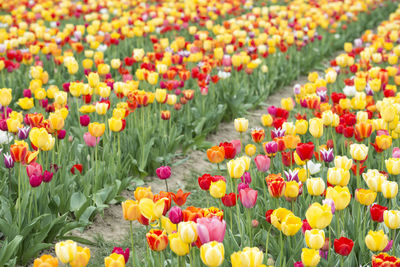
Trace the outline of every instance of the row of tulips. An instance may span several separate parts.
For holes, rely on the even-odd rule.
[[[308,75],[308,83],[294,86],[294,98],[282,98],[280,107],[270,106],[261,118],[261,127],[249,130],[249,121],[244,118],[235,119],[234,124],[241,139],[222,143],[207,150],[207,158],[217,166],[198,178],[197,182],[204,195],[205,208],[184,205],[191,192],[169,192],[167,182],[172,173],[168,166],[159,167],[156,172],[159,180],[165,180],[166,190],[154,195],[150,188],[138,187],[134,193],[134,200],[127,200],[122,203],[123,216],[130,224],[132,237],[134,220],[146,227],[147,252],[143,261],[138,256],[132,239],[131,249],[116,248],[110,256],[105,258],[105,266],[140,266],[187,266],[263,266],[400,266],[400,251],[399,240],[400,216],[398,196],[398,176],[400,172],[399,126],[400,99],[396,92],[400,82],[400,70],[398,59],[400,52],[400,7],[374,32],[367,30],[358,40],[344,44],[344,52],[330,62],[330,66],[323,72],[313,72]],[[77,253],[76,244],[69,241],[55,245],[58,259],[72,266]],[[56,261],[53,257],[46,255],[36,261],[48,258]],[[59,245],[65,246],[65,250],[57,252]]]
[[[70,1],[60,1],[58,5],[34,5],[16,11],[11,21],[7,15],[1,19],[7,26],[0,39],[6,46],[0,47],[7,58],[0,59],[4,64],[0,78],[7,87],[0,90],[1,117],[0,134],[5,164],[0,171],[5,178],[1,184],[2,219],[0,227],[6,238],[3,244],[4,256],[0,258],[0,263],[16,262],[24,264],[42,249],[51,247],[54,239],[65,238],[71,229],[84,226],[109,203],[123,200],[119,195],[139,174],[143,175],[161,164],[168,164],[179,147],[200,146],[206,134],[214,130],[222,119],[232,117],[261,102],[269,93],[294,79],[299,73],[308,69],[315,63],[369,26],[373,26],[387,16],[396,5],[390,1],[375,0],[366,3],[362,1],[338,2],[323,1],[319,4],[300,1],[292,2],[285,6],[255,7],[241,19],[206,23],[204,28],[189,27],[181,36],[172,38],[157,30],[159,21],[152,5],[143,6],[152,17],[147,24],[130,12],[120,16],[90,17],[92,7],[84,9],[89,23],[78,25],[66,24],[60,28],[54,23],[45,23],[42,17],[48,18],[48,10],[57,9],[55,18],[62,15]],[[14,50],[20,49],[30,54],[16,65],[20,58]],[[132,39],[138,42],[133,50],[130,43]],[[20,79],[20,75],[28,75],[29,79]],[[122,42],[111,41],[115,37]],[[123,6],[117,10],[130,9]]]

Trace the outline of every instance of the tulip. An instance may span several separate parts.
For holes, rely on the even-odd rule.
[[[265,143],[265,150],[269,157],[273,156],[277,153],[278,149],[278,144],[274,141],[269,142]]]
[[[139,201],[143,198],[146,198],[153,199],[153,193],[151,191],[151,187],[137,187],[134,193],[135,199]]]
[[[313,118],[309,120],[309,130],[311,135],[315,138],[319,138],[322,136],[323,132],[323,123],[322,119],[317,118]]]
[[[307,143],[300,143],[297,145],[296,152],[302,161],[306,161],[311,159],[313,156],[314,148],[314,144],[311,142]]]
[[[88,126],[90,122],[90,117],[87,115],[84,115],[80,116],[80,125],[84,127]]]
[[[121,131],[123,127],[123,123],[122,119],[113,117],[108,120],[109,125],[109,129],[113,132],[119,132]]]
[[[209,191],[210,191],[210,195],[215,198],[222,198],[226,193],[226,182],[222,180],[218,180],[220,181],[212,182],[211,183]]]
[[[242,251],[236,252],[231,255],[231,261],[232,267],[249,267],[262,266],[262,264],[264,256],[262,251],[261,251],[256,247],[245,247]]]
[[[207,156],[210,162],[215,163],[220,163],[224,160],[225,156],[225,154],[224,147],[222,147],[214,146],[207,150]]]
[[[296,134],[298,134],[303,135],[307,133],[308,127],[308,121],[302,119],[300,120],[296,120],[295,126],[295,130]]]
[[[240,140],[232,140],[231,143],[234,147],[236,151],[235,155],[236,153],[236,155],[240,154],[242,145]]]
[[[183,222],[179,223],[178,228],[178,233],[181,239],[184,243],[190,244],[196,241],[198,236],[196,223],[192,221],[186,221],[188,222]]]
[[[66,240],[68,241],[63,241],[56,243],[55,248],[55,252],[59,260],[64,264],[72,262],[76,256],[77,252],[77,243],[71,240]]]
[[[77,246],[77,252],[75,257],[73,261],[70,262],[71,267],[85,267],[89,263],[90,257],[90,249],[86,247],[82,248],[84,247]]]
[[[322,178],[309,178],[308,180],[307,178],[306,184],[308,193],[313,196],[320,196],[325,190],[325,184]]]
[[[400,157],[400,148],[398,147],[394,147],[396,148],[393,148],[392,154],[392,158],[399,159]],[[395,165],[393,161],[392,165],[393,164],[390,168],[393,168],[394,164]],[[400,167],[396,168],[396,171],[393,172],[397,172],[397,170],[397,169]],[[387,164],[386,162],[387,170],[388,168]],[[400,174],[400,170],[398,170],[398,171]]]
[[[280,208],[273,210],[273,211],[270,217],[271,219],[271,224],[275,227],[280,231],[282,230],[282,224],[286,219],[289,215],[293,215],[293,213],[291,211],[284,208]]]
[[[18,134],[17,134],[19,139],[22,140],[23,140],[27,139],[29,135],[30,127],[21,127],[23,128],[18,128]]]
[[[393,181],[394,182],[388,181],[383,181],[381,185],[381,188],[383,196],[388,199],[395,198],[398,192],[398,186],[397,182]]]
[[[173,206],[169,212],[169,219],[170,219],[172,223],[176,224],[180,223],[183,219],[183,214],[181,208],[177,206]]]
[[[374,204],[370,206],[370,211],[371,219],[374,221],[379,223],[384,221],[384,211],[388,210],[386,209],[388,208],[377,204]]]
[[[272,125],[273,119],[271,115],[269,114],[263,114],[261,117],[261,122],[264,127],[268,127]]]
[[[321,149],[320,152],[322,156],[323,161],[328,163],[334,160],[333,149],[331,148],[327,150],[325,149]]]
[[[354,144],[350,145],[350,153],[353,159],[358,161],[362,161],[365,160],[368,154],[368,147],[363,144]]]
[[[387,135],[378,135],[375,140],[376,144],[379,149],[384,150],[388,149],[392,144],[392,137],[391,137]]]
[[[168,238],[165,231],[158,229],[151,229],[146,235],[147,242],[149,246],[150,249],[154,251],[160,251],[165,250],[168,244]]]
[[[197,221],[197,232],[200,240],[202,244],[205,244],[212,241],[221,242],[223,242],[225,234],[226,228],[226,223],[224,220],[220,221],[217,217],[214,217],[210,218],[199,218]]]
[[[377,170],[373,169],[369,169],[367,172],[362,174],[364,180],[367,184],[370,189],[376,192],[381,192],[382,190],[382,183],[387,180],[386,176],[381,173]]]
[[[184,242],[183,241],[178,233],[175,233],[168,235],[169,242],[171,250],[176,254],[179,256],[183,256],[189,253],[189,244]]]
[[[384,222],[387,227],[391,229],[396,229],[400,228],[400,211],[396,210],[385,210],[383,214],[384,220]]]
[[[164,199],[160,199],[155,202],[157,203],[154,203],[152,199],[146,198],[142,198],[139,202],[139,209],[141,214],[147,219],[151,221],[152,221],[161,217],[163,213],[165,207],[165,203]]]
[[[12,89],[7,88],[3,88],[1,89],[0,90],[0,105],[4,107],[8,107],[11,102],[12,98]]]
[[[32,163],[26,166],[26,169],[28,177],[30,177],[34,175],[36,175],[38,176],[42,174],[43,170],[41,165],[35,162],[32,162]]]
[[[318,203],[314,203],[307,209],[306,214],[306,218],[308,222],[313,229],[323,229],[328,226],[331,222],[333,215],[332,216],[332,211],[330,206],[326,204],[322,205]],[[336,202],[335,205],[336,207]]]
[[[390,158],[386,160],[385,161],[386,168],[389,174],[394,175],[399,175],[400,173],[400,158]]]
[[[350,253],[354,245],[354,243],[352,240],[345,237],[340,237],[342,238],[336,239],[334,241],[334,248],[336,253],[343,256],[348,256]]]
[[[396,266],[400,261],[400,259],[396,257],[388,255],[387,253],[381,253],[377,255],[372,255],[372,265],[373,267],[384,266]]]
[[[221,200],[224,206],[229,207],[235,206],[236,205],[236,201],[237,197],[235,193],[231,192],[233,193],[225,194],[226,195],[221,198]]]
[[[250,188],[248,188],[240,190],[239,195],[241,201],[243,206],[246,208],[251,208],[255,206],[257,199],[257,193],[259,192]]]
[[[40,186],[40,184],[41,184],[43,180],[43,176],[41,174],[39,175],[33,174],[33,175],[29,177],[29,181],[30,185],[34,188]]]
[[[112,253],[112,254],[104,259],[105,263],[105,267],[125,267],[125,260],[123,255],[115,253]]]
[[[12,157],[9,153],[5,153],[7,154],[3,154],[4,158],[4,163],[6,168],[10,169],[14,167],[14,161]]]
[[[51,128],[52,129],[57,131],[60,130],[64,127],[64,119],[60,113],[53,113],[51,114],[50,115],[48,120]]]
[[[159,179],[164,180],[170,178],[171,174],[171,168],[168,166],[160,166],[160,167],[156,169],[156,173]]]
[[[254,142],[256,143],[260,143],[264,140],[265,136],[265,131],[262,129],[255,129],[251,131],[251,135]],[[236,128],[236,125],[235,126]]]
[[[330,187],[327,188],[326,197],[333,200],[335,204],[335,209],[338,210],[342,210],[346,208],[349,204],[351,199],[351,195],[349,191],[348,187],[335,186],[334,188]]]
[[[312,267],[317,266],[320,261],[320,258],[319,251],[314,249],[303,248],[302,251],[301,255],[302,263],[307,267]]]
[[[294,214],[289,214],[281,224],[281,228],[284,235],[285,234],[287,236],[292,236],[296,234],[300,229],[302,226],[302,221],[299,217],[292,215]]]
[[[248,128],[248,120],[244,118],[238,118],[234,120],[234,124],[236,131],[242,133],[242,132],[246,132]]]
[[[128,262],[130,254],[130,250],[131,249],[127,248],[124,250],[120,247],[114,247],[112,253],[114,253],[119,254],[123,256],[125,261],[125,265]]]
[[[41,257],[34,260],[33,267],[58,267],[58,262],[57,258],[54,257],[50,255],[44,254],[46,255],[42,255]]]
[[[349,182],[350,178],[350,174],[349,170],[347,170],[340,168],[335,168],[337,167],[333,168],[329,168],[328,170],[327,177],[328,182],[333,185],[347,186],[347,185]]]
[[[371,190],[363,189],[356,189],[356,200],[361,204],[367,206],[371,205],[375,200],[377,195],[377,193]]]
[[[295,181],[288,181],[285,186],[285,190],[284,194],[286,198],[293,199],[297,198],[298,194],[299,196],[300,187],[299,183]]]
[[[138,219],[141,215],[138,201],[131,200],[127,200],[123,202],[122,201],[123,216],[125,220],[134,221]]]
[[[245,151],[246,155],[249,155],[247,156],[252,157],[256,152],[256,146],[252,144],[249,144],[245,146]]]
[[[222,243],[215,241],[214,241],[204,244],[200,247],[200,256],[202,261],[206,266],[213,267],[217,267],[221,265],[223,263],[224,259],[224,247]]]
[[[322,248],[325,243],[325,235],[323,230],[313,229],[314,230],[309,230],[305,231],[305,239],[306,243],[309,248],[318,250]]]
[[[384,230],[374,231],[370,230],[365,238],[365,243],[369,250],[374,251],[372,252],[378,251],[382,251],[387,245],[389,241],[388,242],[388,238],[383,231]]]
[[[274,180],[267,183],[268,187],[269,194],[273,197],[277,198],[282,197],[285,192],[286,183],[285,183],[282,178],[281,180]]]
[[[345,156],[336,156],[334,160],[335,167],[338,168],[342,168],[349,171],[353,164],[353,161]]]
[[[88,126],[89,131],[92,136],[97,137],[101,137],[104,133],[105,129],[105,125],[104,123],[100,123],[94,122],[95,123],[90,123]]]
[[[239,178],[243,175],[246,170],[246,163],[244,159],[245,158],[239,158],[231,160],[227,163],[227,167],[230,177],[238,179]]]

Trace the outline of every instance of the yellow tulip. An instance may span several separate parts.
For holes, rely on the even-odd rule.
[[[122,128],[123,124],[121,119],[119,118],[118,118],[113,117],[108,120],[110,130],[114,132],[119,132]]]
[[[382,119],[386,122],[390,122],[394,120],[397,113],[397,110],[395,106],[393,105],[387,105],[383,106],[380,112],[381,116]]]
[[[307,133],[308,127],[308,121],[306,120],[300,119],[302,120],[296,120],[295,126],[295,130],[296,134],[298,134],[303,135]]]
[[[66,105],[67,101],[68,94],[67,93],[67,92],[62,91],[58,91],[54,93],[54,97],[55,101],[58,105],[62,106],[62,107]]]
[[[147,80],[151,85],[153,85],[157,84],[158,80],[158,75],[160,75],[156,72],[153,72],[149,73]]]
[[[64,126],[64,119],[61,115],[60,113],[51,113],[48,120],[50,124],[51,129],[56,130],[56,131],[61,130]]]
[[[110,71],[110,66],[107,64],[106,64],[102,63],[104,64],[99,64],[97,68],[98,68],[98,71],[99,75],[105,75],[109,73]]]
[[[252,157],[256,152],[256,146],[252,144],[247,144],[245,147],[245,151],[246,155],[249,155],[247,156]]]
[[[286,110],[289,111],[291,111],[294,107],[295,103],[293,99],[290,97],[286,98],[282,98],[281,101],[281,107]]]
[[[95,112],[96,110],[95,106],[93,105],[82,105],[79,110],[79,112],[86,114]]]
[[[365,160],[368,154],[368,148],[366,145],[362,144],[351,144],[350,147],[350,153],[353,159],[359,161]]]
[[[301,218],[298,217],[293,215],[294,214],[289,214],[282,223],[281,226],[283,234],[284,234],[287,236],[292,236],[296,234],[300,229],[302,226],[302,222]]]
[[[332,216],[332,211],[330,206],[326,204],[322,205],[318,203],[314,203],[307,209],[306,214],[306,218],[308,222],[313,229],[323,229],[328,226],[331,222],[333,215]]]
[[[369,189],[362,189],[360,188],[356,190],[356,200],[361,204],[367,206],[371,205],[375,200],[377,195],[378,194],[374,191]]]
[[[166,89],[156,89],[155,96],[157,102],[160,103],[164,103],[167,97],[167,93]]]
[[[175,254],[179,256],[183,256],[189,253],[189,244],[182,241],[179,234],[178,233],[175,233],[168,235],[169,243],[171,249]]]
[[[178,225],[178,233],[181,239],[184,243],[190,244],[196,241],[198,236],[197,231],[197,226],[195,222],[191,221],[186,221],[188,222],[180,222]]]
[[[282,224],[286,219],[289,215],[293,215],[293,214],[290,210],[283,208],[278,208],[273,211],[271,215],[271,224],[279,230],[281,231],[282,229]]]
[[[386,176],[379,172],[378,170],[374,169],[369,169],[368,171],[363,173],[362,175],[364,180],[370,189],[376,192],[381,192],[382,190],[382,183],[387,180]]]
[[[123,214],[124,219],[127,220],[134,221],[138,219],[141,215],[139,207],[139,201],[129,200],[125,200],[127,201],[122,202],[122,206]]]
[[[100,81],[100,79],[99,74],[95,72],[91,72],[87,77],[89,85],[92,88],[96,88]]]
[[[387,135],[379,135],[381,136],[377,136],[375,140],[377,145],[380,149],[385,150],[391,147],[392,143],[392,137]]]
[[[222,180],[220,180],[216,182],[211,182],[210,189],[209,187],[210,195],[214,198],[222,198],[226,193],[226,182]]]
[[[384,230],[374,231],[370,230],[365,238],[365,243],[369,250],[374,251],[381,251],[387,246],[388,242],[389,242],[388,237],[383,231]]]
[[[231,261],[232,267],[256,267],[262,266],[263,259],[264,257],[263,252],[258,249],[260,248],[255,247],[249,248],[251,247],[245,247],[242,251],[236,252],[231,255]]]
[[[334,186],[336,187],[328,187],[326,193],[326,198],[332,199],[334,201],[336,210],[342,210],[346,208],[349,204],[351,199],[351,195],[349,191],[348,187]]]
[[[18,128],[21,128],[22,126],[21,122],[20,121],[20,120],[9,117],[6,121],[8,131],[14,133],[18,132]]]
[[[384,222],[387,227],[391,229],[396,229],[400,228],[400,211],[398,210],[385,210],[383,216],[384,214]]]
[[[248,123],[249,123],[247,119],[243,118],[238,118],[234,120],[234,124],[236,131],[242,133],[242,132],[246,132],[248,128]]]
[[[164,210],[165,205],[165,201],[164,199],[160,199],[156,202],[154,203],[153,199],[146,198],[142,198],[139,202],[139,209],[141,214],[146,218],[151,221],[155,220],[161,217]]]
[[[177,231],[177,225],[171,222],[169,218],[164,216],[162,216],[161,219],[161,225],[164,230],[169,234],[173,234],[172,233]]]
[[[59,260],[64,264],[69,263],[75,259],[77,252],[77,243],[71,240],[65,240],[67,241],[63,241],[56,243],[55,248],[55,252]]]
[[[4,88],[0,89],[0,105],[4,106],[2,107],[6,107],[11,103],[12,97],[12,89],[7,88]]]
[[[221,265],[223,263],[224,259],[224,248],[223,244],[215,241],[214,241],[204,244],[200,247],[200,256],[202,261],[206,266],[213,267],[217,267]]]
[[[123,255],[115,253],[112,253],[112,254],[104,259],[105,261],[105,267],[125,267],[125,260]]]
[[[285,191],[284,196],[285,194],[285,197],[293,199],[297,198],[297,197],[299,194],[299,183],[295,181],[288,181],[290,182],[286,182]]]
[[[385,161],[386,168],[389,174],[394,175],[399,175],[400,173],[400,158],[390,158],[386,160]]]
[[[311,134],[314,138],[320,138],[323,134],[323,123],[322,119],[318,118],[313,118],[309,120],[309,130]]]
[[[322,248],[325,243],[325,235],[323,230],[313,229],[311,230],[306,230],[305,235],[305,239],[306,243],[309,248],[318,250]]]
[[[273,119],[271,115],[269,114],[263,114],[261,117],[261,122],[264,127],[268,127],[272,125]]]
[[[122,64],[120,59],[112,59],[111,62],[111,67],[114,69],[118,69],[121,65]]]
[[[105,128],[105,124],[103,123],[93,122],[88,125],[88,128],[91,135],[95,137],[100,137],[104,134]]]
[[[90,257],[90,249],[86,247],[82,248],[84,247],[77,246],[77,252],[75,257],[73,261],[70,262],[71,267],[85,267],[89,263]]]
[[[301,255],[302,263],[307,267],[312,267],[317,266],[320,261],[320,257],[319,250],[306,248],[303,248],[302,251]]]
[[[330,168],[328,169],[327,178],[328,182],[333,185],[347,186],[347,185],[349,182],[350,178],[350,174],[349,170],[346,170],[342,168],[338,168],[334,167],[336,168]]]
[[[381,185],[381,191],[384,197],[388,199],[395,198],[398,192],[398,186],[397,182],[393,181],[383,181]]]
[[[244,162],[245,170],[246,171],[248,171],[250,167],[251,162],[251,158],[248,156],[245,155],[239,158],[238,159]]]
[[[101,102],[97,102],[95,106],[96,109],[96,113],[100,115],[105,115],[107,112],[108,108],[108,104],[106,103]]]
[[[241,178],[241,177],[244,173],[246,169],[246,163],[243,159],[239,158],[235,158],[237,159],[233,159],[228,162],[227,163],[227,167],[229,174],[231,178],[237,178],[235,179]]]
[[[29,109],[33,108],[34,104],[33,98],[29,98],[25,97],[24,98],[20,98],[17,102],[17,103],[21,108],[25,110],[29,110]]]
[[[325,190],[325,183],[322,178],[310,178],[306,180],[306,185],[308,193],[313,196],[321,196],[322,194]]]
[[[137,187],[134,193],[135,199],[139,201],[143,198],[146,198],[153,199],[153,194],[151,190],[151,189],[150,185],[149,187]]]

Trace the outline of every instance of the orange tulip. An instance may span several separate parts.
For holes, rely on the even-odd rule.
[[[172,199],[171,194],[170,192],[160,191],[159,194],[154,195],[153,197],[153,201],[156,202],[160,199],[164,199],[164,210],[163,215],[165,215],[171,207],[171,203]]]
[[[298,146],[296,145],[301,142],[300,137],[297,135],[286,135],[282,137],[286,148],[290,149],[294,149]]]
[[[133,221],[138,220],[138,219],[141,215],[139,208],[139,201],[129,200],[125,200],[127,201],[122,202],[123,216],[125,220],[128,220]]]
[[[198,218],[200,218],[204,217],[202,213],[202,210],[199,208],[191,206],[190,206],[183,210],[182,211],[183,215],[183,219],[185,222],[188,221],[197,221]]]
[[[187,197],[191,194],[190,192],[184,193],[183,193],[182,189],[179,189],[177,193],[171,193],[173,201],[174,201],[176,205],[181,206],[185,204],[186,202]]]
[[[225,156],[225,151],[223,146],[219,147],[220,146],[214,146],[207,150],[207,156],[210,162],[215,163],[220,163],[224,160]]]
[[[50,255],[43,255],[39,258],[35,259],[33,267],[58,267],[58,262],[57,258],[54,257]]]
[[[252,138],[255,143],[260,143],[264,140],[265,136],[265,131],[262,129],[256,129],[252,130],[251,134]]]
[[[357,137],[362,140],[362,139],[367,138],[371,135],[372,131],[372,124],[367,122],[360,122],[355,125],[356,138]]]
[[[25,161],[25,157],[27,153],[27,147],[22,144],[18,144],[18,145],[15,144],[10,146],[10,151],[12,158],[15,162],[23,162]]]

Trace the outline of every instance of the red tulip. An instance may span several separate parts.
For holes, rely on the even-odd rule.
[[[350,253],[354,245],[354,243],[352,240],[345,237],[340,237],[342,238],[336,239],[334,241],[334,248],[336,253],[343,256],[348,256]]]
[[[232,159],[234,158],[236,154],[236,150],[235,146],[231,143],[227,142],[223,142],[225,143],[220,143],[219,146],[222,147],[220,146],[224,147],[225,153],[225,159]]]
[[[198,183],[201,189],[207,191],[209,190],[211,183],[213,179],[212,179],[213,177],[209,174],[205,174],[202,176],[198,177]]]
[[[83,165],[81,164],[75,164],[75,166],[74,164],[70,170],[72,174],[75,174],[75,170],[78,170],[81,174],[83,170]]]
[[[165,231],[164,230],[156,229],[151,229],[146,235],[147,242],[149,246],[150,249],[154,251],[161,251],[165,249],[167,249],[166,248],[168,244],[168,238]]]
[[[237,197],[235,193],[230,193],[228,194],[224,194],[226,195],[222,197],[221,200],[224,206],[229,207],[235,206],[236,204]]]
[[[271,210],[266,211],[265,215],[266,219],[267,222],[271,224],[271,214],[272,214],[274,210],[273,209],[269,209]]]
[[[307,230],[312,230],[312,229],[307,220],[308,219],[304,219],[303,221],[302,228],[302,232],[304,235]]]
[[[278,179],[280,180],[275,180],[268,182],[268,190],[271,196],[274,197],[278,198],[282,196],[284,193],[286,184],[284,180],[282,179]]]
[[[314,145],[312,142],[307,142],[309,143],[299,143],[297,146],[296,151],[298,155],[302,161],[309,160],[313,157]]]
[[[383,218],[384,211],[388,209],[387,207],[382,206],[378,204],[374,204],[370,206],[370,211],[371,219],[376,222],[383,222],[384,219]]]

